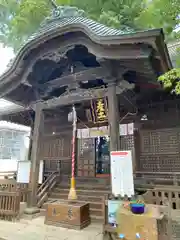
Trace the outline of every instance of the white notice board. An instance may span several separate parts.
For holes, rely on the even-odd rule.
[[[20,183],[29,183],[30,179],[30,175],[31,161],[20,161],[18,162],[17,177],[17,182]],[[44,160],[40,161],[39,173],[39,177],[38,182],[40,184],[42,184],[43,180],[43,175],[44,161],[42,161]]]
[[[132,155],[131,151],[115,151],[111,152],[111,172],[112,192],[115,196],[120,195],[123,197],[126,195],[129,197],[133,196],[134,194],[134,187],[133,172],[132,159]]]

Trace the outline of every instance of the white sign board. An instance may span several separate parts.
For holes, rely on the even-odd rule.
[[[123,198],[126,194],[129,198],[130,197],[134,195],[134,187],[133,172],[132,159],[132,155],[131,151],[114,151],[112,152],[111,153],[111,168],[112,188],[112,193],[116,196],[121,195]]]
[[[127,124],[120,124],[119,127],[120,132],[120,136],[126,136],[127,134],[128,129],[127,128]]]
[[[16,172],[17,170],[18,161],[17,160],[5,159],[0,159],[0,172]]]
[[[19,161],[18,163],[17,178],[17,182],[20,183],[29,183],[30,181],[30,174],[31,162],[29,161]],[[41,184],[42,184],[43,180],[43,170],[44,164],[43,160],[41,162],[40,160],[39,175],[38,183]]]

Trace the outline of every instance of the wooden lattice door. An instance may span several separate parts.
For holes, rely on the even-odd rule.
[[[89,138],[87,139],[78,139],[78,148],[77,165],[77,172],[78,176],[84,176],[91,177],[95,176],[95,139],[93,138]]]

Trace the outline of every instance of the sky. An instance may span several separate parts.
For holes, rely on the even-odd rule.
[[[10,48],[6,48],[2,46],[4,45],[0,44],[0,75],[6,70],[7,66],[7,65],[9,62],[14,56],[13,50]],[[7,107],[11,107],[12,105],[13,104],[5,100],[1,99],[0,100],[0,110],[1,110]]]
[[[7,65],[9,62],[14,56],[13,50],[11,48],[7,48],[3,47],[3,46],[0,42],[0,76],[6,69]]]

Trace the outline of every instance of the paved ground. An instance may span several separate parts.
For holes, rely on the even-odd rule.
[[[14,223],[5,221],[0,221],[0,238],[4,238],[6,240],[102,240],[102,227],[101,225],[93,224],[89,226],[89,227],[85,229],[80,231],[70,230],[62,228],[44,225],[44,217],[38,217],[38,218],[31,220],[22,220],[19,222]]]

